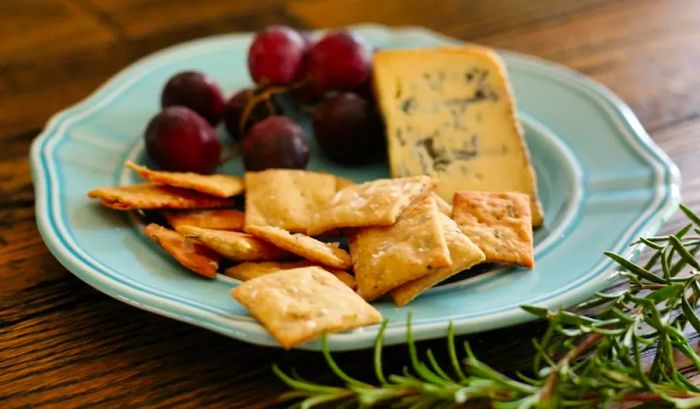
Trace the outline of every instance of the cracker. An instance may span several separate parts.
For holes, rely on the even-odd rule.
[[[182,265],[194,272],[209,278],[214,278],[219,267],[220,256],[204,246],[173,231],[153,223],[148,225],[144,228],[144,232],[148,237],[159,245]]]
[[[308,234],[315,235],[334,229],[346,227],[360,227],[389,225],[394,224],[401,213],[413,202],[431,192],[434,188],[434,182],[429,176],[417,176],[408,178],[382,179],[346,187],[336,193],[329,206],[317,214],[313,219]]]
[[[88,192],[88,197],[100,199],[105,206],[118,210],[159,209],[183,209],[212,208],[232,206],[235,202],[231,199],[222,199],[185,189],[148,183],[125,186],[98,188]]]
[[[194,239],[226,258],[235,261],[276,260],[291,258],[291,254],[265,241],[259,239],[249,234],[238,232],[220,230],[204,229],[192,226],[181,226],[179,231],[186,237]]]
[[[437,206],[439,211],[446,215],[446,216],[451,217],[452,211],[452,205],[450,204],[437,194],[433,193],[433,197],[435,198]]]
[[[342,332],[355,328],[380,322],[381,314],[333,275],[320,267],[305,267],[268,274],[243,283],[231,291],[231,295],[239,302],[249,309],[251,314],[263,324],[285,349],[289,349],[308,340],[319,337],[325,332]]]
[[[317,212],[328,205],[336,191],[336,176],[324,173],[310,172],[299,170],[273,169],[259,172],[246,172],[245,177],[245,183],[247,187],[245,224],[246,228],[253,226],[275,226],[293,232],[306,233],[312,217]]]
[[[193,190],[221,198],[225,198],[240,194],[244,191],[243,180],[237,176],[217,174],[207,175],[190,172],[176,172],[158,171],[152,170],[129,161],[124,164],[143,178],[155,183]]]
[[[313,262],[306,260],[298,261],[275,261],[253,262],[244,262],[228,268],[223,272],[228,276],[245,281],[268,274],[284,270],[289,270],[298,268],[316,266]],[[353,276],[345,271],[327,268],[325,269],[333,274],[349,287],[355,289],[355,280]]]
[[[393,226],[381,226],[358,229],[350,238],[350,248],[359,294],[367,300],[372,300],[407,282],[421,277],[439,267],[449,266],[451,262],[449,251],[446,242],[442,224],[438,218],[440,214],[432,196],[428,196],[409,206]]]
[[[342,189],[346,187],[355,185],[356,183],[353,181],[347,178],[339,176],[335,176],[336,184],[336,191],[342,190]]]
[[[352,264],[350,256],[347,252],[338,247],[338,243],[325,243],[314,238],[298,233],[293,234],[283,229],[276,227],[268,226],[266,227],[255,227],[247,228],[246,231],[251,234],[273,244],[278,247],[300,256],[308,260],[313,261],[328,267],[339,269],[346,269],[350,268]]]
[[[202,228],[219,230],[242,231],[244,223],[244,213],[240,211],[232,209],[218,209],[214,210],[194,210],[172,211],[167,211],[163,213],[169,224],[177,231],[182,226],[193,226]]]
[[[534,268],[532,221],[529,196],[523,193],[509,192],[501,193],[464,191],[455,193],[453,204],[453,219],[457,222],[461,229],[485,254],[486,262],[512,264],[528,268]]]
[[[484,261],[484,253],[470,240],[461,231],[456,223],[442,212],[438,216],[443,227],[447,245],[452,262],[451,266],[438,268],[423,276],[403,284],[391,291],[392,298],[398,306],[403,306],[425,291],[439,283],[456,274]]]

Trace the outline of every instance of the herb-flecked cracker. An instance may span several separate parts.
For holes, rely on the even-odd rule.
[[[442,225],[438,217],[440,215],[433,196],[427,196],[407,208],[394,225],[363,228],[357,230],[350,238],[350,249],[359,293],[365,300],[372,300],[407,282],[423,276],[438,268],[451,265],[451,260]]]
[[[464,191],[455,193],[453,204],[453,218],[467,237],[471,239],[485,254],[486,262],[512,264],[528,268],[534,268],[532,221],[529,196],[523,193],[511,192],[480,192]]]
[[[390,225],[395,223],[400,214],[412,203],[431,192],[434,188],[434,181],[425,175],[405,178],[387,179],[380,179],[356,185],[348,186],[335,193],[329,205],[315,216],[309,229],[309,235],[316,235],[334,229],[348,227],[360,227]]]
[[[231,295],[239,302],[249,309],[251,314],[263,324],[286,350],[311,339],[319,337],[325,332],[340,332],[363,326],[381,322],[381,314],[331,273],[319,267],[305,267],[265,275],[245,282],[232,290]]]
[[[158,171],[152,170],[129,161],[124,164],[143,178],[155,183],[193,190],[217,197],[225,198],[240,194],[244,191],[243,180],[237,176],[218,174],[207,175],[190,172],[180,172]]]
[[[292,255],[288,252],[281,249],[265,241],[246,233],[220,230],[204,229],[192,226],[181,226],[179,231],[186,237],[194,239],[226,258],[231,260],[238,261],[272,260],[289,259]]]
[[[441,212],[438,216],[442,224],[447,244],[452,262],[451,266],[438,268],[421,277],[403,284],[391,291],[392,298],[398,306],[403,306],[412,300],[417,296],[437,284],[458,273],[484,261],[484,253],[465,235],[461,231],[455,221]]]
[[[88,192],[88,197],[99,199],[106,206],[118,210],[161,209],[185,209],[212,208],[232,206],[235,202],[231,199],[222,199],[185,189],[151,183],[145,183],[126,186],[97,188]]]
[[[209,278],[215,278],[219,264],[220,256],[204,246],[173,231],[153,223],[148,225],[144,228],[144,232],[148,237],[159,245],[182,265],[194,272]]]
[[[336,177],[330,174],[286,169],[272,169],[259,172],[249,172],[245,173],[246,200],[245,227],[260,226],[275,226],[293,232],[306,233],[312,217],[321,209],[327,206],[336,191]]]
[[[219,230],[242,231],[244,224],[244,213],[238,210],[230,209],[213,209],[211,210],[193,210],[165,211],[163,214],[170,225],[177,231],[182,226],[193,226],[202,228]]]
[[[245,230],[253,235],[271,243],[278,247],[288,251],[304,258],[332,268],[341,269],[349,269],[352,265],[350,255],[344,250],[338,247],[337,243],[326,243],[311,237],[298,233],[293,234],[283,229],[276,227],[269,226],[265,227],[252,227]]]
[[[230,267],[223,271],[225,275],[241,280],[246,281],[265,275],[285,270],[289,270],[304,267],[318,266],[317,264],[307,260],[302,260],[298,261],[273,261],[251,262],[244,262]],[[330,272],[351,288],[354,289],[356,286],[354,277],[350,274],[342,270],[323,268]]]

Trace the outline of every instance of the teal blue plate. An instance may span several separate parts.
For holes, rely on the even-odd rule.
[[[450,321],[458,334],[488,330],[533,319],[518,307],[527,303],[556,309],[574,304],[610,284],[615,274],[611,262],[602,256],[606,249],[629,255],[635,250],[628,245],[639,235],[652,234],[673,211],[679,200],[679,170],[653,142],[628,107],[607,89],[581,75],[548,62],[502,51],[513,84],[521,118],[538,178],[539,191],[546,214],[546,225],[536,232],[536,268],[532,270],[501,270],[455,280],[430,290],[402,309],[385,300],[374,303],[389,322],[386,334],[387,344],[405,343],[407,313],[412,312],[414,335],[418,340],[445,336]],[[31,155],[36,194],[36,220],[44,241],[55,256],[74,274],[98,290],[134,306],[256,344],[277,346],[275,341],[228,293],[238,282],[222,275],[210,281],[189,273],[143,237],[139,223],[123,213],[109,210],[86,198],[86,191],[99,186],[128,184],[136,180],[122,166],[126,159],[143,160],[142,134],[148,119],[159,110],[159,91],[171,74],[188,69],[200,70],[216,78],[228,93],[251,83],[244,63],[251,34],[234,34],[193,41],[163,50],[126,68],[84,101],[56,115],[33,144]],[[420,28],[391,29],[365,25],[352,28],[380,48],[437,46],[455,41]],[[360,181],[388,175],[385,164],[349,169],[326,161],[313,144],[310,169],[322,169]],[[328,337],[332,350],[370,348],[379,327],[375,325]],[[241,173],[240,163],[229,163],[223,172]],[[299,346],[304,349],[319,349],[321,343],[314,341]]]

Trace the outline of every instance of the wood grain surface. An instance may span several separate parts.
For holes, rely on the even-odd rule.
[[[700,4],[695,0],[508,0],[486,1],[464,0],[427,1],[419,0],[252,0],[248,1],[188,0],[0,0],[0,273],[0,407],[203,407],[240,408],[278,406],[277,395],[285,388],[269,371],[274,361],[286,368],[297,367],[302,374],[321,379],[329,376],[320,354],[256,347],[133,308],[100,293],[75,278],[57,262],[42,243],[34,223],[33,190],[27,155],[31,140],[40,132],[50,115],[82,99],[114,73],[140,57],[167,45],[212,34],[254,30],[276,22],[303,28],[331,27],[363,22],[424,26],[464,40],[527,53],[562,63],[606,84],[631,106],[654,139],[680,167],[683,177],[683,202],[700,210]],[[502,370],[523,369],[531,352],[528,339],[542,331],[541,324],[534,323],[468,337],[483,360]],[[371,376],[369,351],[338,354],[338,360],[351,374]],[[405,347],[391,347],[387,366],[396,368],[406,357]],[[663,228],[667,232],[682,223],[678,214]],[[441,340],[424,344],[439,348]]]

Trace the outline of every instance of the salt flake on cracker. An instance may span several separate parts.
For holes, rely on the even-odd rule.
[[[532,221],[529,196],[523,193],[509,192],[480,192],[464,191],[455,193],[453,203],[453,218],[458,224],[463,233],[474,242],[485,254],[486,262],[512,264],[528,268],[534,268]]]
[[[214,209],[212,210],[195,210],[165,211],[164,215],[169,224],[177,231],[182,226],[193,226],[202,228],[219,230],[242,231],[244,223],[244,213],[238,210],[230,209]]]
[[[98,188],[90,191],[87,197],[99,199],[106,206],[118,210],[161,209],[183,209],[212,208],[232,206],[235,202],[230,199],[222,199],[185,189],[151,183],[145,183],[127,186]]]
[[[222,198],[226,198],[240,194],[244,191],[243,181],[240,177],[229,175],[216,174],[208,175],[189,172],[178,172],[158,171],[152,170],[129,161],[124,164],[143,178],[155,183],[165,185],[194,190],[203,193]]]
[[[265,241],[259,239],[249,234],[239,232],[219,230],[205,229],[192,226],[181,226],[179,230],[185,237],[191,238],[196,240],[225,258],[236,261],[275,260],[289,258],[291,254]]]
[[[381,322],[381,314],[333,275],[320,267],[305,267],[268,274],[245,282],[231,291],[231,295],[239,302],[249,309],[251,314],[262,323],[284,348],[288,349],[305,341],[319,337],[325,332],[340,332],[363,326]]]
[[[192,271],[208,278],[215,278],[219,264],[220,256],[202,245],[190,239],[188,239],[176,232],[165,228],[156,224],[150,224],[145,227],[144,232],[147,236],[161,247],[181,264]]]

